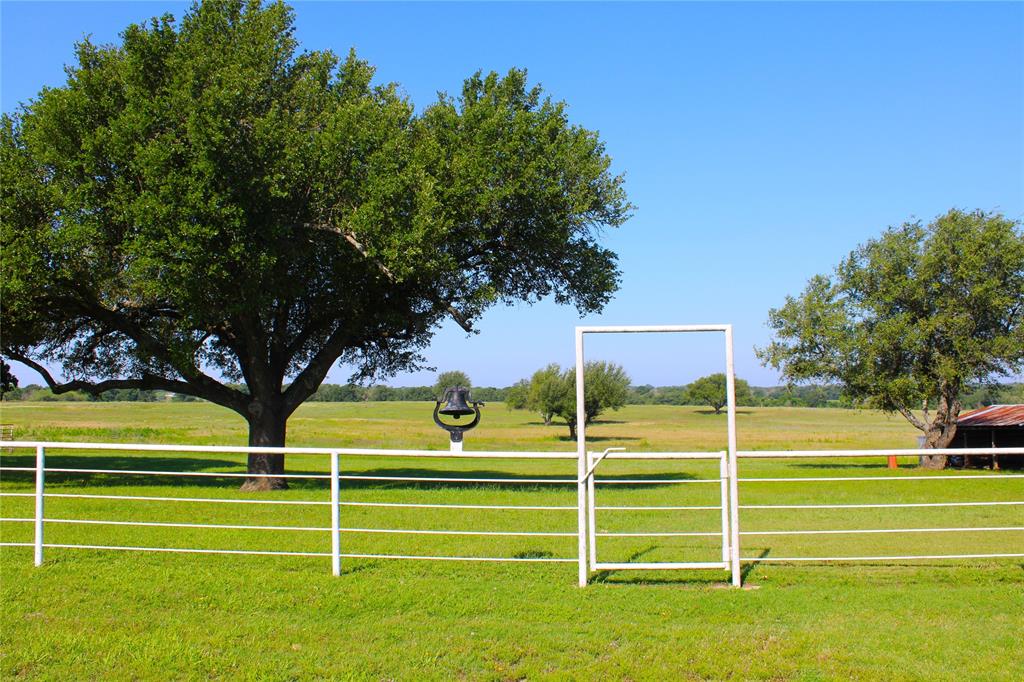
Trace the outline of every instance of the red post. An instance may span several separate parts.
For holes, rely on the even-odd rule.
[[[887,458],[888,465],[888,469],[897,469],[898,467],[897,460],[897,456],[893,455],[889,455]]]

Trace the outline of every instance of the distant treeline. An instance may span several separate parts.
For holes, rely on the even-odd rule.
[[[840,387],[831,385],[813,385],[786,387],[750,387],[750,396],[739,401],[740,406],[785,407],[829,407],[850,408],[859,407],[843,396]],[[193,397],[163,392],[129,389],[111,390],[94,397],[82,392],[73,392],[57,395],[45,387],[32,384],[13,389],[2,396],[4,401],[98,401],[160,402],[165,401],[188,402],[199,400]],[[421,401],[435,400],[435,388],[430,386],[404,387],[325,384],[308,400],[312,402]],[[651,385],[630,386],[626,404],[695,405],[700,403],[689,396],[689,385],[656,387]],[[962,395],[961,400],[965,410],[992,404],[1024,404],[1024,382],[986,387],[978,387]],[[504,402],[511,387],[478,387],[472,389],[472,398],[484,402]]]

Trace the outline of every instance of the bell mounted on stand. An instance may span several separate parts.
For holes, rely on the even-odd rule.
[[[484,403],[472,400],[469,388],[461,387],[448,387],[441,398],[435,401],[435,405],[433,417],[436,424],[450,434],[450,446],[452,451],[461,452],[464,432],[476,427],[480,420],[480,408]],[[466,425],[447,424],[441,421],[439,414],[458,420],[464,416],[475,415],[472,421]],[[443,401],[445,406],[441,407]]]

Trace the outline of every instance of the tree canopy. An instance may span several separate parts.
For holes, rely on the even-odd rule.
[[[489,305],[548,297],[586,313],[601,310],[619,284],[616,256],[597,242],[602,229],[623,224],[632,209],[598,134],[569,122],[565,105],[528,84],[525,70],[470,75],[456,96],[443,95],[418,112],[396,84],[375,84],[373,68],[351,52],[343,59],[328,51],[299,52],[290,9],[281,2],[210,0],[194,4],[179,23],[169,15],[125,29],[117,46],[80,42],[64,86],[46,89],[0,124],[0,170],[5,181],[0,213],[4,264],[0,285],[4,303],[2,352],[40,372],[52,390],[158,389],[201,397],[234,410],[249,421],[250,445],[284,445],[286,418],[315,391],[336,361],[356,368],[356,380],[421,366],[420,352],[440,324],[450,318],[468,331]],[[264,474],[283,472],[283,456],[252,455],[249,471]]]
[[[546,425],[550,425],[554,417],[561,417],[568,425],[570,438],[575,439],[577,427],[575,367],[562,371],[558,364],[551,364],[534,373],[525,392],[521,407],[538,412],[543,418]],[[630,379],[623,368],[617,364],[601,361],[587,361],[584,370],[584,403],[586,423],[590,423],[603,412],[610,409],[616,410],[625,405],[629,392]]]
[[[698,379],[687,387],[688,397],[689,402],[697,404],[707,404],[714,409],[715,414],[719,414],[722,408],[727,405],[727,382],[725,373],[716,373]],[[736,378],[734,382],[736,404],[750,403],[752,396],[749,385],[745,380]]]
[[[433,387],[436,398],[440,399],[448,388],[453,387],[458,387],[471,388],[472,384],[468,375],[464,372],[457,370],[449,370],[438,374]]]
[[[12,374],[10,365],[6,361],[0,360],[0,397],[17,388],[19,383],[17,377]]]
[[[813,277],[800,297],[788,297],[783,307],[770,311],[769,322],[776,338],[758,353],[763,362],[781,370],[786,379],[796,382],[819,380],[839,382],[849,396],[902,415],[924,433],[927,447],[946,447],[955,435],[961,392],[970,385],[1019,372],[1024,364],[1024,239],[1019,223],[999,214],[953,210],[924,225],[920,220],[892,228],[853,251],[831,274]],[[943,466],[944,457],[927,460],[930,465]]]

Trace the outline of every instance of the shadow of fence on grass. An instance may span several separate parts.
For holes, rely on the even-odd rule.
[[[245,473],[244,463],[234,460],[187,456],[139,456],[119,453],[115,455],[101,455],[48,454],[46,458],[46,487],[124,487],[169,486],[215,488],[239,488],[244,479],[237,476],[221,477],[160,475],[159,472],[222,473],[217,470],[230,470],[224,473],[238,474]],[[1,471],[0,478],[4,483],[34,485],[35,471]],[[0,458],[0,466],[35,468],[35,455],[5,455]],[[51,471],[55,468],[80,469],[151,471],[155,474],[86,473]],[[327,488],[328,481],[313,479],[288,479],[291,488]],[[289,474],[324,474],[324,471],[288,470]]]

